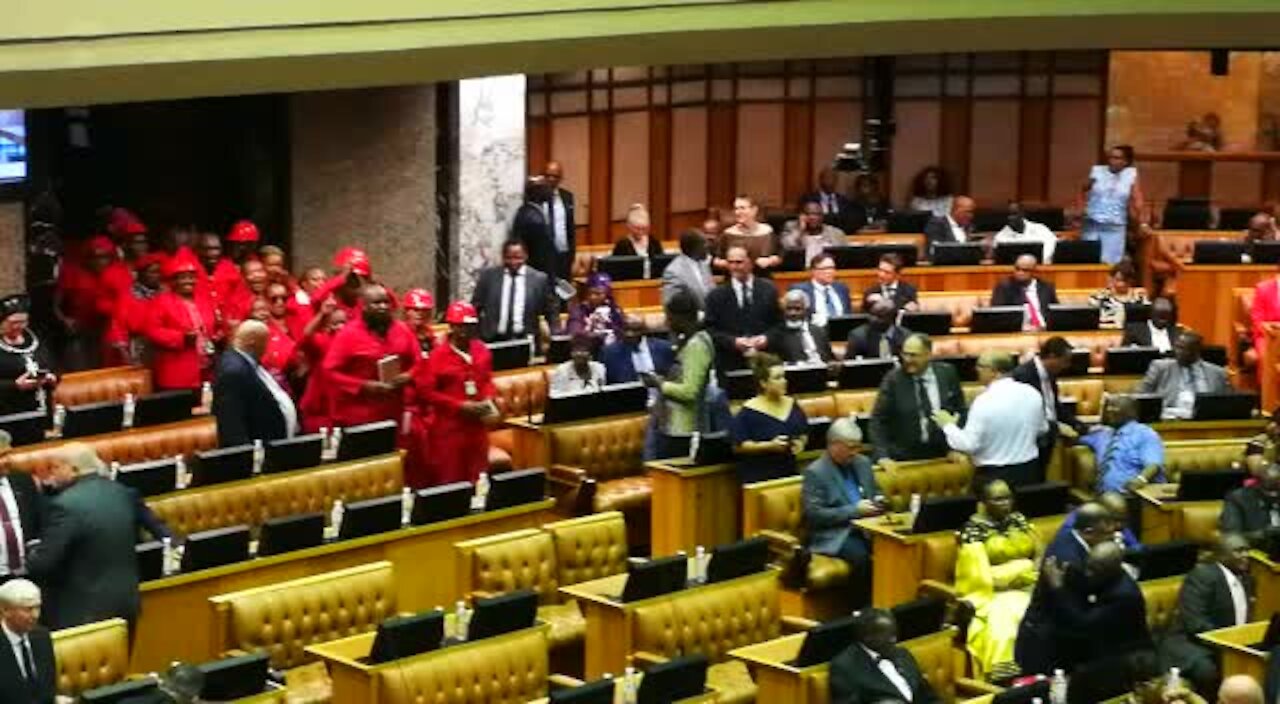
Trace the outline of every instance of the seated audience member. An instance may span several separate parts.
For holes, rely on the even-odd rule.
[[[966,196],[958,196],[954,199],[949,213],[943,216],[937,216],[928,221],[925,228],[926,251],[931,253],[933,245],[941,243],[963,243],[969,241],[973,233],[973,220],[976,207],[974,201]]]
[[[1072,363],[1073,348],[1067,340],[1057,335],[1045,340],[1041,345],[1038,354],[1015,368],[1011,375],[1014,380],[1032,387],[1041,395],[1046,422],[1045,429],[1040,435],[1038,441],[1041,469],[1042,474],[1047,469],[1059,436],[1072,440],[1077,437],[1079,424],[1074,415],[1061,405],[1058,378],[1069,369]]]
[[[801,202],[798,220],[789,221],[781,238],[782,247],[787,250],[804,250],[806,262],[823,253],[827,247],[840,246],[847,243],[845,231],[824,222],[821,204],[814,200],[808,199]]]
[[[1276,462],[1278,453],[1280,449],[1280,406],[1272,411],[1263,432],[1250,438],[1245,450],[1245,465],[1253,478],[1260,476],[1262,470],[1267,466]]]
[[[711,273],[711,266],[706,237],[696,230],[688,230],[681,234],[679,242],[680,253],[671,260],[663,272],[661,293],[664,306],[677,294],[683,292],[692,296],[700,309],[703,307],[706,296],[714,288],[715,283]]]
[[[901,352],[901,365],[887,373],[879,387],[869,426],[871,441],[877,458],[904,460],[939,458],[947,453],[947,445],[943,432],[934,419],[934,410],[943,409],[958,415],[965,412],[965,403],[957,372],[950,364],[931,362],[932,343],[926,334],[911,334],[904,343]]]
[[[783,298],[783,322],[768,333],[767,348],[782,359],[783,363],[826,363],[834,359],[826,330],[810,321],[807,298],[801,291],[792,289]]]
[[[1136,583],[1122,568],[1123,550],[1111,540],[1104,540],[1090,548],[1083,564],[1078,566],[1065,564],[1052,556],[1046,556],[1041,566],[1040,581],[1020,628],[1016,644],[1016,659],[1023,672],[1044,674],[1058,668],[1070,671],[1079,666],[1104,657],[1115,657],[1152,647],[1146,619],[1145,599]]]
[[[853,603],[860,606],[865,604],[870,595],[870,548],[865,535],[851,525],[852,520],[882,514],[887,504],[878,487],[870,459],[862,453],[862,432],[853,418],[846,417],[835,420],[828,430],[826,452],[804,470],[802,487],[803,513],[807,528],[809,549],[812,553],[840,558],[850,565]]]
[[[746,355],[765,350],[767,343],[766,333],[779,322],[778,296],[775,287],[769,280],[753,275],[754,264],[746,248],[733,245],[726,253],[730,276],[707,295],[704,322],[707,330],[715,341],[717,350],[717,368],[723,371],[744,367]]]
[[[1251,331],[1253,346],[1259,360],[1265,359],[1266,337],[1264,329],[1266,323],[1280,322],[1280,272],[1276,276],[1268,277],[1255,285],[1252,303],[1250,310]]]
[[[1036,390],[1010,377],[1016,361],[1010,353],[984,350],[977,360],[978,380],[987,387],[971,403],[963,428],[957,414],[944,410],[935,410],[932,417],[942,429],[951,449],[971,456],[976,477],[980,482],[1000,478],[1015,488],[1042,481],[1037,440],[1045,425],[1043,401]]]
[[[902,345],[911,332],[897,324],[898,313],[890,299],[877,299],[868,310],[869,318],[867,322],[851,330],[846,342],[845,359],[870,358],[895,358],[901,353]]]
[[[1160,647],[1167,662],[1179,667],[1182,674],[1192,682],[1197,691],[1207,694],[1215,691],[1220,678],[1215,651],[1197,639],[1199,633],[1249,623],[1254,594],[1253,580],[1249,572],[1249,543],[1239,534],[1222,533],[1215,544],[1211,561],[1203,562],[1192,569],[1185,577],[1179,592],[1178,605],[1169,634]]]
[[[625,223],[627,231],[627,235],[616,242],[611,252],[611,256],[639,256],[652,257],[661,255],[664,251],[660,239],[651,235],[651,227],[650,216],[645,206],[638,204],[632,204],[628,209]]]
[[[518,241],[509,241],[503,244],[503,265],[483,269],[479,274],[471,301],[479,316],[479,338],[487,343],[522,338],[532,336],[536,342],[539,338],[539,319],[545,319],[553,333],[558,327],[553,283],[546,274],[527,265],[528,256],[524,244]]]
[[[937,166],[928,166],[921,170],[913,179],[911,189],[911,197],[907,204],[908,210],[931,213],[935,218],[944,218],[952,212],[954,198],[952,194],[950,177],[945,170]]]
[[[0,700],[8,704],[54,704],[56,695],[58,672],[50,631],[38,623],[42,606],[41,591],[33,582],[18,578],[0,584],[0,626],[4,636],[5,654],[0,656]],[[62,697],[55,700],[70,702],[70,698]]]
[[[1261,549],[1269,548],[1280,534],[1280,464],[1273,464],[1263,469],[1257,485],[1241,487],[1226,494],[1218,521],[1220,532],[1241,534],[1253,545]]]
[[[1248,675],[1238,674],[1226,678],[1218,691],[1218,704],[1265,704],[1262,690],[1257,681]]]
[[[980,509],[960,530],[955,576],[957,596],[973,607],[974,615],[968,626],[967,645],[977,676],[991,680],[1003,679],[1018,673],[1013,651],[1019,625],[1030,601],[1031,593],[1038,577],[1036,561],[1041,550],[1041,544],[1035,528],[1025,516],[1015,510],[1013,492],[1005,481],[995,480],[986,483],[979,491]]]
[[[863,173],[855,178],[853,187],[854,195],[850,202],[843,228],[850,234],[865,230],[882,229],[887,219],[894,211],[882,192],[880,180],[876,175]]]
[[[879,260],[876,274],[878,282],[863,291],[862,309],[867,312],[877,300],[885,299],[892,301],[896,309],[901,310],[914,311],[919,309],[917,288],[909,283],[901,280],[902,261],[898,254],[886,252]]]
[[[592,359],[595,343],[589,336],[580,333],[573,336],[571,342],[571,359],[555,366],[550,376],[549,383],[549,394],[556,396],[594,391],[599,391],[605,383],[605,365]]]
[[[1105,399],[1102,419],[1103,425],[1096,427],[1079,440],[1094,452],[1096,489],[1097,493],[1114,492],[1127,495],[1147,484],[1163,482],[1164,448],[1160,437],[1155,430],[1137,420],[1137,401],[1133,397],[1116,395]]]
[[[1141,549],[1142,545],[1127,524],[1128,520],[1128,505],[1124,496],[1116,492],[1104,492],[1095,499],[1096,503],[1104,508],[1111,519],[1111,523],[1106,533],[1114,538],[1115,533],[1119,532],[1123,543],[1126,550]],[[1069,512],[1054,537],[1054,541],[1062,545],[1067,544],[1075,539],[1070,535],[1075,528],[1079,507]]]
[[[1009,203],[1007,211],[1007,223],[994,237],[994,244],[1036,242],[1042,243],[1043,263],[1048,265],[1052,263],[1057,241],[1055,233],[1043,224],[1026,219],[1021,203],[1014,201]]]
[[[818,185],[816,190],[804,195],[801,199],[802,204],[809,201],[815,202],[819,205],[820,213],[826,223],[840,229],[841,233],[854,231],[850,226],[850,217],[851,201],[837,189],[837,175],[834,169],[825,166],[819,173],[817,177]]]
[[[1187,329],[1176,323],[1176,310],[1169,298],[1159,297],[1153,301],[1149,320],[1144,322],[1133,322],[1125,324],[1122,346],[1154,347],[1162,353],[1170,353],[1173,349],[1173,344]]]
[[[656,389],[660,397],[655,409],[657,420],[653,425],[653,437],[646,437],[645,446],[647,459],[673,456],[660,440],[663,435],[681,436],[708,429],[703,425],[700,412],[706,409],[715,357],[715,345],[710,334],[702,328],[697,301],[691,293],[679,292],[664,305],[667,321],[676,349],[676,362],[666,376],[655,374],[641,374],[641,379],[646,385]]]
[[[733,419],[732,427],[739,481],[744,484],[775,479],[796,473],[795,456],[805,448],[808,438],[808,422],[803,410],[795,399],[787,394],[787,383],[782,361],[772,354],[760,353],[751,357],[750,366],[760,393],[745,402]]]
[[[724,222],[719,208],[709,208],[706,217],[697,231],[703,236],[708,248],[708,252],[718,252],[719,240],[724,230]]]
[[[566,331],[570,336],[584,335],[592,341],[596,349],[613,342],[621,335],[623,324],[623,313],[614,300],[612,294],[612,281],[608,274],[598,272],[588,275],[580,302],[570,304]]]
[[[1148,304],[1145,292],[1137,288],[1137,273],[1130,260],[1126,259],[1112,266],[1110,272],[1106,287],[1090,295],[1089,304],[1099,309],[1099,327],[1109,329],[1125,329],[1126,304]]]
[[[1260,241],[1275,241],[1277,235],[1272,217],[1266,213],[1260,212],[1251,217],[1247,224],[1244,238],[1246,243],[1250,244]]]
[[[1013,276],[997,283],[993,288],[990,302],[990,306],[1021,306],[1024,312],[1023,330],[1038,331],[1046,329],[1050,306],[1060,302],[1053,284],[1036,276],[1038,264],[1034,256],[1025,253],[1015,260]]]
[[[720,268],[730,268],[728,261],[728,252],[735,247],[744,248],[755,269],[762,275],[766,275],[781,263],[779,252],[777,235],[769,224],[759,221],[759,203],[750,195],[740,195],[734,198],[734,224],[724,230],[717,240],[718,257],[713,263]]]
[[[674,353],[671,343],[662,337],[646,335],[644,320],[637,315],[626,315],[621,339],[605,347],[601,353],[601,360],[605,368],[606,384],[630,383],[638,381],[641,374],[653,373],[665,378],[674,361]]]
[[[848,286],[836,280],[835,260],[829,254],[819,254],[809,260],[810,281],[793,284],[791,290],[803,293],[808,302],[808,307],[811,312],[811,321],[814,325],[826,328],[829,318],[848,315],[853,311]]]
[[[853,643],[831,661],[829,680],[831,704],[877,704],[885,702],[910,702],[914,704],[937,704],[942,701],[922,674],[910,652],[898,646],[896,622],[891,612],[878,608],[867,608],[855,614]]]
[[[1229,389],[1226,372],[1223,367],[1201,360],[1202,337],[1194,331],[1188,331],[1177,337],[1173,345],[1174,359],[1155,359],[1149,366],[1145,375],[1134,391],[1143,394],[1155,393],[1163,396],[1163,416],[1167,418],[1190,418],[1194,409],[1196,394],[1225,392]]]
[[[297,410],[287,391],[265,367],[261,361],[268,346],[270,332],[265,324],[256,320],[249,320],[240,324],[235,333],[231,347],[220,356],[215,380],[212,413],[216,419],[219,445],[225,447],[247,444],[255,440],[266,442],[291,437],[299,430]]]

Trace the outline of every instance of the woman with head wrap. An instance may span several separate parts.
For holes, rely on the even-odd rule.
[[[597,349],[621,337],[624,321],[624,314],[612,297],[612,280],[607,274],[596,272],[587,278],[584,291],[579,302],[571,305],[568,318],[567,332],[570,336],[585,335],[592,339]]]
[[[51,402],[52,392],[59,378],[51,372],[51,356],[34,332],[29,329],[29,301],[25,295],[11,295],[0,299],[0,415],[47,410]]]

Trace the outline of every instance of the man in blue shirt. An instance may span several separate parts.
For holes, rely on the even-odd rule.
[[[1103,507],[1112,518],[1111,531],[1120,533],[1126,550],[1141,549],[1141,543],[1127,525],[1129,508],[1125,496],[1114,492],[1108,492],[1097,497],[1096,502]],[[1074,530],[1079,509],[1078,508],[1068,514],[1059,530],[1055,535],[1056,542]]]
[[[1163,481],[1164,450],[1160,437],[1152,428],[1137,421],[1137,401],[1131,396],[1112,396],[1107,399],[1103,413],[1104,426],[1096,428],[1079,440],[1093,450],[1095,459],[1095,488],[1098,493],[1113,492],[1129,495],[1146,484]]]

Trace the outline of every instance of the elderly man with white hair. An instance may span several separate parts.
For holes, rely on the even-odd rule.
[[[13,579],[0,586],[0,702],[7,704],[53,704],[56,700],[56,683],[57,675],[54,652],[49,631],[38,624],[41,608],[41,590],[33,583],[25,579]]]
[[[881,514],[888,505],[875,480],[871,460],[862,453],[862,431],[851,416],[835,420],[828,431],[826,452],[804,470],[802,491],[804,516],[808,527],[809,549],[812,553],[840,558],[850,564],[854,604],[859,607],[870,598],[870,551],[865,536],[851,526],[851,520]]]
[[[834,358],[826,328],[811,323],[808,297],[801,290],[789,290],[782,300],[783,321],[768,332],[767,348],[782,359],[785,363],[797,363],[814,364],[831,362]]]

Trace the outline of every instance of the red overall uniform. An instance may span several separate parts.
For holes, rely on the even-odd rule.
[[[460,481],[475,481],[480,473],[488,468],[489,439],[488,430],[483,421],[463,414],[461,410],[463,402],[493,399],[496,392],[492,378],[491,353],[481,341],[472,339],[466,352],[471,358],[469,362],[450,344],[443,340],[414,371],[411,394],[415,401],[417,414],[431,417],[424,454],[428,461],[426,476],[411,478],[406,474],[406,481],[416,481],[425,486]],[[470,396],[467,390],[475,390]]]
[[[213,306],[208,297],[197,294],[191,299],[185,299],[170,291],[164,291],[146,304],[149,309],[144,333],[152,348],[152,368],[154,385],[160,389],[197,389],[205,381],[210,381],[213,360],[208,351],[216,332],[216,320]],[[189,331],[197,332],[194,344],[188,344],[186,336]]]
[[[402,321],[392,320],[384,338],[370,331],[362,318],[358,317],[347,323],[334,338],[325,356],[322,366],[329,400],[330,416],[336,425],[344,427],[385,420],[401,421],[403,409],[403,393],[369,395],[362,388],[364,382],[378,380],[378,361],[390,355],[399,356],[401,372],[412,372],[419,353],[417,339]]]

